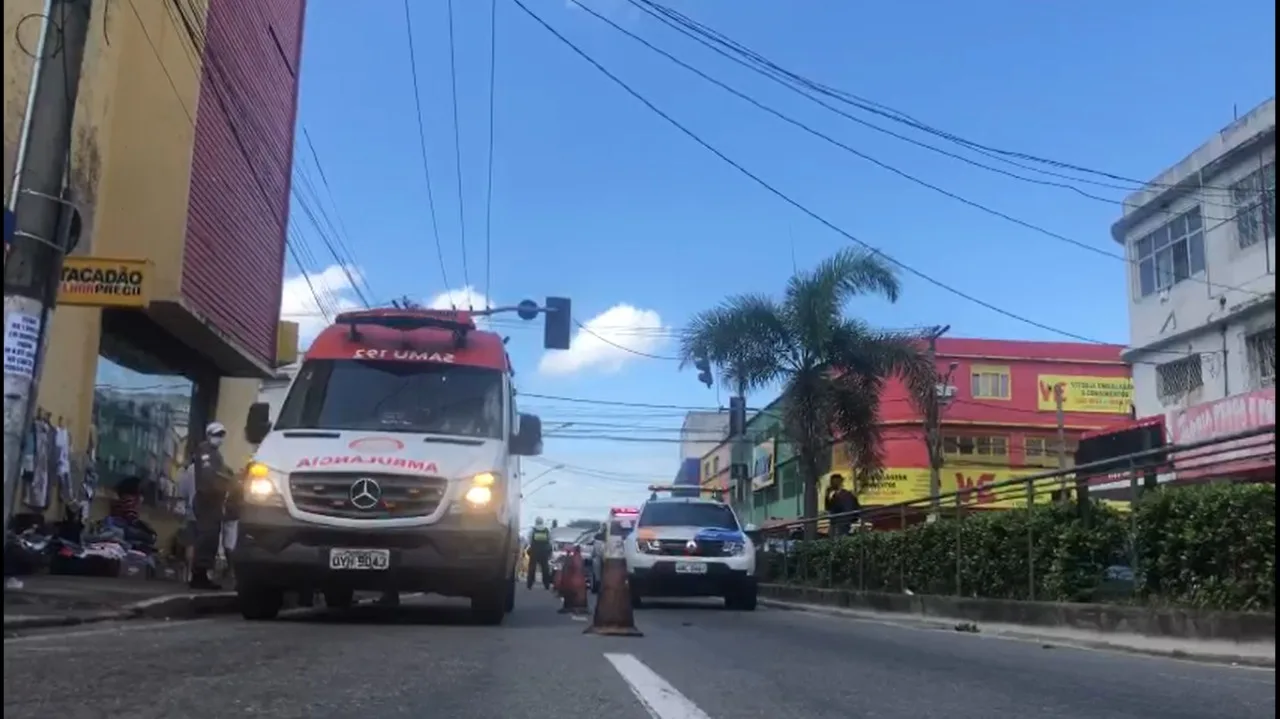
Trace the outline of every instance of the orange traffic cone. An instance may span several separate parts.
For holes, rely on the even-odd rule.
[[[561,581],[560,592],[562,599],[562,607],[559,613],[585,614],[588,610],[584,563],[579,549],[575,547],[573,551],[566,557],[561,570]]]
[[[593,620],[584,633],[612,636],[626,636],[639,637],[644,635],[635,627],[625,560],[620,557],[607,557],[603,559],[601,589],[596,604]]]

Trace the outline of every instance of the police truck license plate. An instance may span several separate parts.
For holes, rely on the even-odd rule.
[[[707,570],[707,564],[695,562],[677,562],[675,565],[675,572],[678,574],[706,574]]]
[[[390,551],[385,549],[342,549],[336,548],[329,551],[329,568],[335,570],[382,571],[389,569],[390,557]]]

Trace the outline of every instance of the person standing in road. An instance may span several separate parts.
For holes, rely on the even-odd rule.
[[[194,517],[193,548],[190,587],[194,589],[221,589],[210,576],[210,571],[214,569],[222,536],[225,505],[233,483],[232,475],[226,464],[220,449],[226,435],[226,428],[220,422],[214,421],[206,425],[205,438],[196,448],[192,466],[194,483],[194,489],[191,507]]]
[[[535,525],[530,534],[529,545],[529,564],[526,578],[527,588],[532,589],[535,579],[535,574],[541,571],[543,587],[549,590],[551,586],[550,560],[552,551],[550,530],[546,527],[543,519],[539,516],[535,521]]]
[[[844,477],[838,473],[831,475],[829,486],[825,498],[824,509],[828,515],[844,515],[830,521],[830,534],[832,538],[844,537],[848,535],[854,518],[851,514],[861,510],[860,504],[855,494],[844,487]]]

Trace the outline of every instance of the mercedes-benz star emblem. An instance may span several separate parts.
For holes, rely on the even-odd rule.
[[[687,541],[685,547],[687,553],[693,553],[697,551],[698,547],[697,542],[691,539]]]
[[[353,482],[349,490],[349,498],[352,505],[361,510],[369,510],[377,506],[381,500],[382,492],[380,485],[374,480],[370,478],[361,478]]]

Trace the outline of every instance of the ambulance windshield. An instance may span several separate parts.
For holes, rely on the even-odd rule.
[[[444,363],[326,359],[305,361],[297,376],[275,424],[276,429],[319,429],[442,434],[489,439],[502,439],[504,410],[502,373],[496,370]]]

